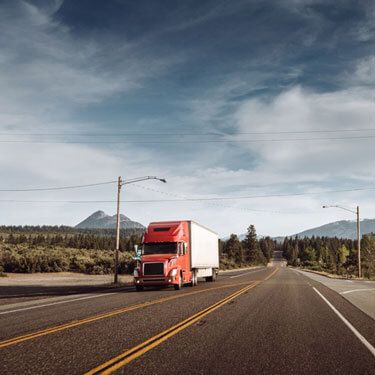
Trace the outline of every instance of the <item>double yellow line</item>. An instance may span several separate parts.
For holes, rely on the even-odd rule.
[[[162,343],[193,324],[197,322],[205,316],[213,312],[237,297],[258,285],[261,281],[255,281],[245,287],[214,304],[164,331],[154,336],[140,344],[128,350],[95,368],[85,373],[85,375],[107,374],[111,374]],[[266,281],[276,273],[279,269],[275,269],[271,274],[264,279],[262,281]]]
[[[0,348],[4,348],[37,338],[75,327],[111,317],[149,306],[158,304],[192,295],[215,290],[234,287],[245,284],[241,283],[239,284],[228,284],[217,287],[211,288],[180,294],[175,294],[172,296],[129,306],[121,308],[108,312],[88,317],[80,320],[76,320],[60,325],[33,332],[28,334],[0,341]]]
[[[140,344],[101,365],[87,372],[86,375],[103,374],[110,374],[157,346],[191,325],[195,323],[205,316],[216,310],[250,289],[256,286],[257,282],[254,283],[243,288],[220,301],[203,310],[181,322],[164,331]]]

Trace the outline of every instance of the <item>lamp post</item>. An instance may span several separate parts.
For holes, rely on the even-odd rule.
[[[123,185],[139,182],[152,179],[162,181],[160,182],[166,183],[166,180],[164,178],[160,178],[153,176],[148,176],[142,177],[126,180],[122,180],[121,176],[118,177],[117,196],[117,210],[116,233],[116,244],[114,264],[114,283],[117,284],[118,282],[118,269],[119,257],[120,235],[120,203],[121,189]]]
[[[357,210],[348,209],[348,208],[337,205],[325,205],[321,208],[333,208],[331,207],[343,209],[356,215],[357,221],[357,246],[358,266],[358,277],[360,278],[362,277],[361,264],[361,243],[360,222],[360,210],[358,205],[356,209]]]

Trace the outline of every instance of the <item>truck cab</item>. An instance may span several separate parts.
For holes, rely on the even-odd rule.
[[[184,284],[191,284],[193,280],[190,259],[190,252],[189,229],[188,222],[184,221],[177,221],[175,222],[165,222],[151,223],[148,227],[144,236],[143,243],[141,249],[141,256],[134,273],[134,282],[137,290],[140,291],[146,286],[167,285],[173,285],[177,290],[182,288]]]
[[[152,286],[173,285],[177,290],[186,284],[193,286],[197,284],[198,277],[205,278],[206,281],[215,281],[219,266],[219,260],[218,237],[217,233],[193,221],[170,221],[168,222],[154,222],[149,225],[145,233],[137,266],[134,271],[134,283],[138,291],[143,290],[145,286]]]

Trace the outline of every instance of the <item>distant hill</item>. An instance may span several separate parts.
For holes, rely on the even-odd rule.
[[[327,224],[314,228],[303,231],[294,235],[294,236],[303,237],[321,236],[343,238],[356,239],[357,235],[357,223],[354,221],[343,220]],[[375,219],[365,219],[361,221],[361,231],[362,235],[364,234],[375,233]]]
[[[117,219],[116,215],[111,216],[102,211],[96,211],[91,215],[81,222],[74,227],[80,229],[112,229],[116,228]],[[120,229],[145,229],[145,227],[141,224],[132,220],[124,215],[120,215]]]
[[[357,232],[356,221],[342,220],[306,230],[293,235],[273,237],[276,241],[281,242],[283,241],[285,237],[293,237],[298,236],[299,238],[316,236],[323,237],[333,237],[353,239],[357,239]],[[375,233],[375,219],[365,219],[361,221],[361,235],[366,234]],[[237,235],[241,241],[247,236],[244,234]],[[223,238],[223,240],[227,240],[230,236]]]

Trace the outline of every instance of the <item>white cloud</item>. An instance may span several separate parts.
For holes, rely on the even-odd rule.
[[[349,141],[282,142],[202,145],[180,163],[176,163],[176,147],[162,163],[158,150],[131,146],[98,147],[67,144],[55,145],[0,144],[0,165],[1,187],[56,186],[116,179],[119,174],[126,178],[147,175],[157,175],[168,179],[168,185],[149,183],[143,185],[164,192],[168,195],[128,186],[124,191],[124,199],[153,199],[183,196],[209,197],[218,196],[259,195],[307,190],[316,191],[349,184],[366,185],[375,182],[373,140]],[[54,2],[52,7],[40,8],[19,1],[17,6],[8,6],[0,20],[0,86],[7,95],[0,96],[0,130],[20,129],[38,132],[38,128],[64,131],[81,129],[89,126],[74,120],[74,112],[81,107],[101,102],[116,95],[145,85],[148,78],[162,74],[171,65],[180,61],[180,56],[148,56],[142,46],[124,41],[98,41],[75,38],[66,26],[53,20],[53,15],[62,2]],[[192,122],[202,125],[201,131],[210,131],[213,122],[225,129],[230,125],[239,132],[333,129],[372,128],[374,123],[374,94],[370,86],[374,84],[374,58],[370,57],[357,65],[351,89],[322,94],[309,91],[301,87],[289,88],[273,99],[249,99],[238,104],[249,92],[263,86],[271,74],[253,71],[246,76],[225,78],[213,89],[207,88],[201,96],[186,100]],[[334,194],[307,197],[261,198],[241,201],[132,204],[123,205],[123,213],[144,223],[154,220],[191,218],[208,225],[223,235],[233,232],[242,233],[250,223],[255,223],[259,233],[276,235],[296,232],[341,217],[337,212],[328,211],[322,220],[321,203],[362,204],[364,216],[375,217],[375,204],[368,193]],[[39,204],[2,205],[1,223],[44,224],[74,224],[95,210],[102,209],[113,215],[115,203],[94,203],[89,205],[53,204]],[[115,199],[115,186],[101,188],[78,191],[29,194],[2,194],[2,199],[43,199],[47,200],[88,199]],[[241,135],[234,139],[330,137],[336,134],[312,133],[292,135]],[[300,72],[291,67],[291,73],[299,76]],[[185,156],[185,144],[178,151]],[[264,213],[254,212],[250,209],[269,211]],[[238,151],[238,159],[232,155]],[[188,23],[182,27],[194,26]]]
[[[374,86],[375,84],[375,56],[369,56],[368,58],[364,59],[358,63],[353,79],[355,83],[366,86]]]

